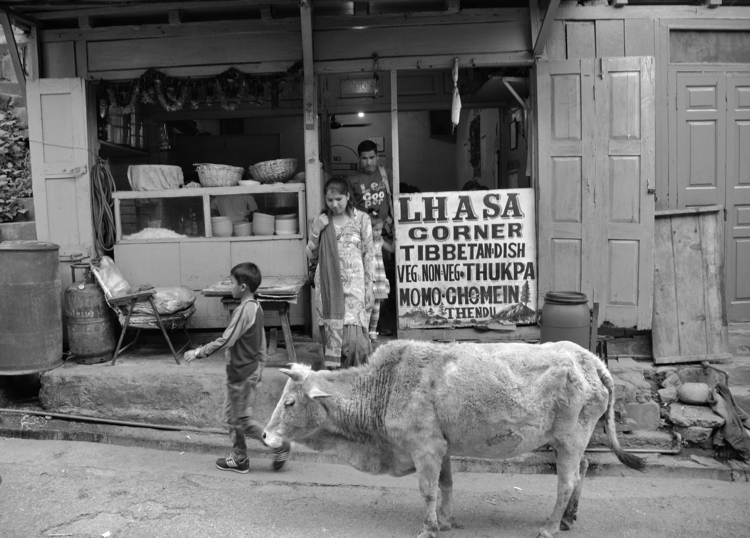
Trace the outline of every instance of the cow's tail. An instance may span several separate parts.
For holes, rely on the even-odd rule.
[[[621,446],[617,437],[616,432],[614,408],[615,402],[615,389],[614,382],[611,375],[602,362],[597,359],[597,369],[601,380],[607,389],[609,394],[607,409],[605,413],[604,421],[604,426],[611,449],[615,454],[620,462],[629,467],[638,470],[642,470],[646,468],[646,463],[644,459],[627,452]]]

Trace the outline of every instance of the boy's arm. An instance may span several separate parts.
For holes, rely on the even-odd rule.
[[[234,312],[227,328],[224,332],[221,337],[209,343],[194,350],[194,357],[190,358],[186,357],[187,363],[194,358],[204,358],[223,348],[232,346],[255,321],[255,311],[253,311],[251,318],[243,314],[248,305],[242,303]]]

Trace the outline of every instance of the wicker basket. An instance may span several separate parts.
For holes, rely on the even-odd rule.
[[[298,159],[294,158],[288,158],[269,161],[264,161],[248,167],[249,172],[255,180],[265,183],[285,182],[289,180],[294,176],[298,163]]]
[[[201,185],[205,187],[217,187],[236,186],[243,175],[244,169],[240,167],[216,164],[203,164],[195,164]]]

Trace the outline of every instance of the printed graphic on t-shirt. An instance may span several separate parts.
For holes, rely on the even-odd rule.
[[[365,183],[360,183],[360,188],[362,192],[362,203],[366,209],[373,207],[379,207],[384,202],[386,193],[382,186],[382,182],[380,181],[370,183],[369,188]]]

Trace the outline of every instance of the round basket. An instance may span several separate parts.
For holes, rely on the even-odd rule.
[[[205,187],[217,187],[236,186],[243,175],[244,169],[240,167],[216,164],[203,164],[195,164],[201,185]]]
[[[298,163],[298,159],[294,158],[282,159],[260,162],[254,165],[249,166],[248,170],[254,179],[263,183],[268,183],[285,182],[289,180],[294,176]]]

